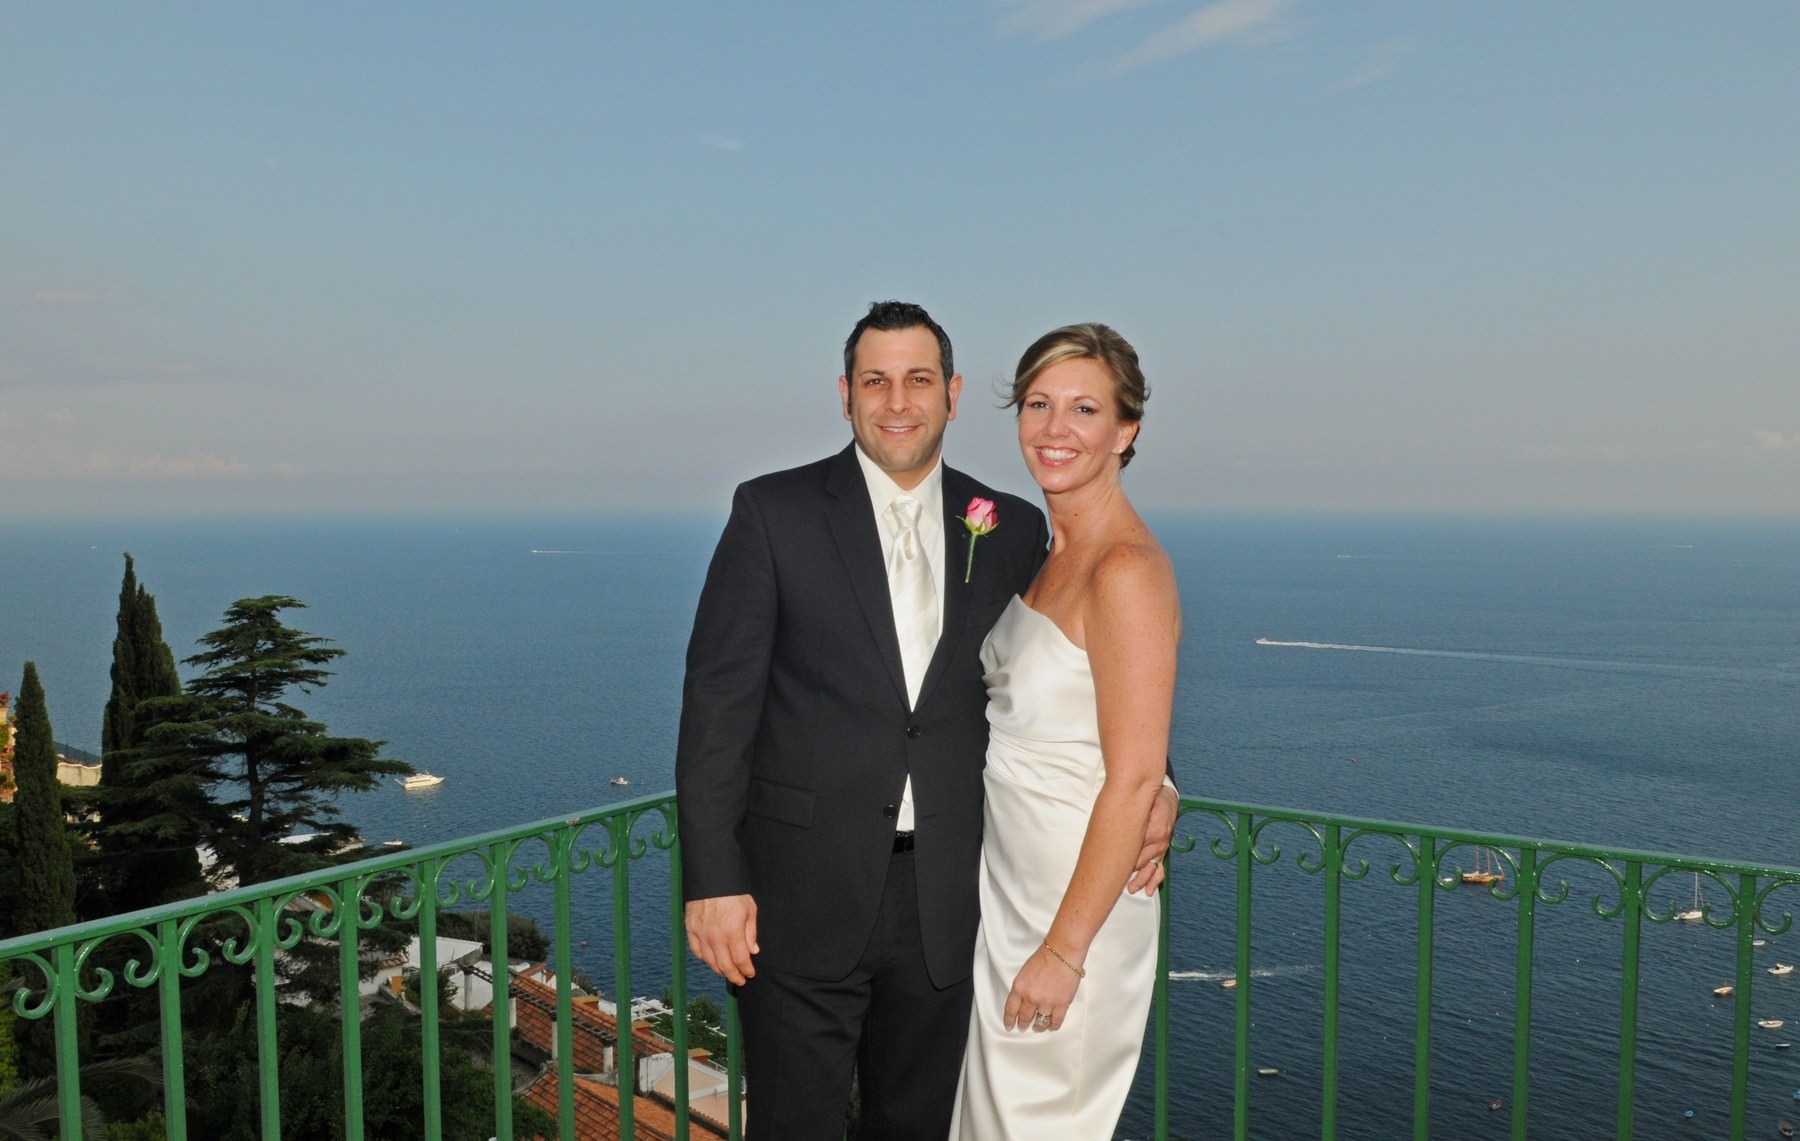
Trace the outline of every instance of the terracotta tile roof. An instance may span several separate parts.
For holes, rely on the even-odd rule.
[[[577,1075],[574,1080],[575,1137],[580,1141],[618,1141],[620,1134],[618,1089],[597,1079]],[[638,1141],[675,1141],[675,1118],[672,1110],[658,1101],[640,1095],[633,1098],[635,1134]],[[523,1094],[524,1098],[555,1118],[559,1113],[558,1080],[555,1071],[551,1070],[539,1079]],[[694,1122],[690,1130],[691,1135],[706,1136],[706,1131],[701,1122]]]

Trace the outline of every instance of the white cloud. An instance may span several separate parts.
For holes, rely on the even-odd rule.
[[[1751,431],[1751,438],[1757,448],[1764,451],[1781,451],[1790,448],[1800,448],[1800,433],[1785,435],[1781,432],[1763,429]]]
[[[1010,10],[1002,21],[1004,27],[1025,32],[1041,40],[1062,38],[1109,16],[1153,3],[1158,0],[1000,0],[1001,8]]]
[[[133,457],[127,465],[130,474],[184,480],[231,478],[242,478],[252,474],[249,464],[234,457],[222,457],[205,453],[190,453],[184,456],[167,457],[157,454]]]
[[[720,150],[733,153],[742,152],[747,148],[743,140],[732,137],[711,133],[703,133],[697,137],[702,144]]]
[[[1348,76],[1332,85],[1332,90],[1347,90],[1376,82],[1390,73],[1401,58],[1413,50],[1413,44],[1401,40],[1381,45],[1371,52],[1370,58]]]
[[[33,302],[39,305],[52,306],[85,305],[90,304],[97,300],[98,295],[91,291],[67,289],[43,289],[33,293]]]
[[[1116,62],[1111,69],[1115,74],[1184,55],[1218,42],[1235,39],[1259,42],[1275,39],[1284,34],[1280,24],[1281,15],[1292,5],[1293,0],[1218,0],[1149,36],[1133,51]]]

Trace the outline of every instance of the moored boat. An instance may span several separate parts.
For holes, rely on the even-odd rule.
[[[1767,970],[1769,974],[1779,976],[1791,973],[1794,969],[1792,964],[1778,962]]]

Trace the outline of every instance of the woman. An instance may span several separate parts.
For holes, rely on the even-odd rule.
[[[974,968],[974,1008],[952,1136],[972,1140],[1111,1137],[1132,1081],[1154,984],[1158,906],[1153,892],[1125,892],[1165,770],[1179,631],[1179,602],[1171,563],[1123,492],[1120,473],[1133,456],[1147,388],[1134,348],[1107,325],[1081,324],[1055,330],[1035,342],[1020,360],[1008,405],[1017,408],[1019,440],[1026,466],[1044,492],[1052,531],[1051,553],[1024,597],[1012,601],[983,646],[990,728],[981,886],[981,923]]]

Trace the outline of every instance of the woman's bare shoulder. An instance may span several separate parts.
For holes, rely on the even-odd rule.
[[[1110,545],[1095,561],[1088,583],[1088,594],[1099,615],[1118,614],[1138,615],[1155,614],[1178,615],[1179,601],[1172,562],[1152,534],[1145,530]]]

